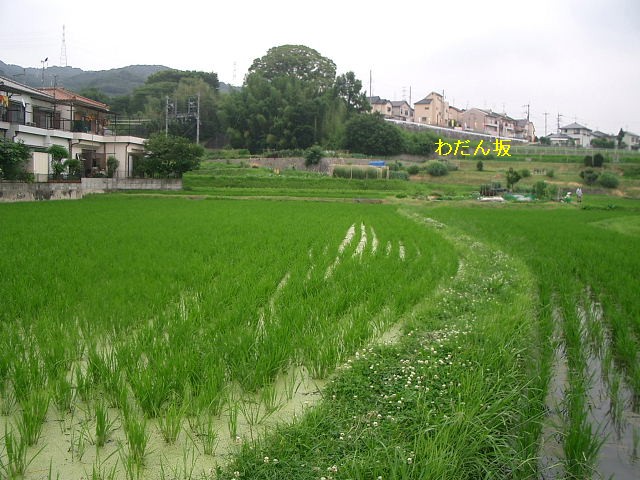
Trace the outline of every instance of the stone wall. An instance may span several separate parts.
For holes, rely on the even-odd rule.
[[[80,182],[40,183],[0,182],[0,202],[36,201],[47,200],[80,199],[86,194],[95,193],[102,193],[125,190],[182,190],[182,179],[157,179],[99,178],[84,178]]]

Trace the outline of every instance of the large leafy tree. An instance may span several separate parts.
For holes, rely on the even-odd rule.
[[[303,82],[317,91],[323,91],[333,86],[336,73],[336,67],[334,62],[328,58],[324,57],[314,49],[301,45],[284,45],[270,48],[266,55],[254,60],[249,70],[249,75],[257,74],[268,80],[284,77],[294,78]]]
[[[225,125],[230,144],[236,148],[247,148],[255,152],[267,149],[306,149],[317,142],[337,148],[341,145],[344,134],[344,123],[350,114],[368,109],[365,96],[361,91],[362,85],[351,71],[335,79],[335,63],[309,47],[297,45],[284,45],[272,48],[263,56],[254,61],[246,78],[242,91],[231,94],[221,102],[220,120]]]

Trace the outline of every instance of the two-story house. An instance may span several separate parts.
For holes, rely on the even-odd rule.
[[[403,100],[399,101],[391,101],[392,109],[392,119],[408,122],[412,122],[414,113],[412,108],[407,101]]]
[[[560,133],[567,136],[573,139],[575,145],[585,147],[590,147],[593,136],[592,134],[592,130],[584,126],[577,123],[573,123],[560,128]]]
[[[622,140],[628,149],[633,150],[640,150],[640,135],[631,132],[625,131]]]
[[[442,95],[436,92],[432,92],[428,95],[414,104],[414,122],[437,126],[446,127],[449,125],[449,106]]]
[[[516,121],[505,114],[501,114],[494,111],[475,108],[463,111],[459,116],[460,123],[465,130],[472,131],[498,137],[506,137],[511,138],[515,137],[516,129]]]
[[[13,141],[21,141],[33,151],[27,171],[34,173],[37,181],[45,181],[52,172],[49,155],[45,151],[52,145],[64,146],[70,153],[71,158],[77,158],[83,162],[83,176],[102,175],[106,170],[106,159],[112,155],[120,162],[115,175],[119,177],[132,176],[135,158],[142,155],[144,151],[144,138],[127,135],[117,135],[107,129],[111,118],[109,107],[103,103],[81,96],[62,88],[52,88],[36,89],[19,83],[7,78],[0,77],[0,136]]]
[[[382,98],[378,96],[373,96],[368,98],[371,105],[371,113],[379,113],[386,118],[391,118],[393,110],[393,106],[391,101]]]

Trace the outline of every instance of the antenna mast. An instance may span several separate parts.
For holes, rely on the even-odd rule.
[[[60,58],[60,65],[67,68],[68,64],[67,55],[66,44],[65,25],[63,25],[62,34],[62,40]]]

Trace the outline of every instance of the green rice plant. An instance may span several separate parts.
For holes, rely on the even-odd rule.
[[[21,404],[22,412],[16,424],[22,438],[28,446],[33,446],[38,442],[47,413],[50,398],[48,392],[43,390],[34,392]]]
[[[0,415],[6,416],[10,416],[13,412],[17,405],[17,400],[13,388],[9,386],[9,382],[7,381],[4,387],[2,392],[0,392]]]
[[[92,386],[91,381],[88,374],[82,371],[81,366],[76,364],[73,369],[74,386],[76,394],[83,402],[88,403],[90,402],[92,390],[93,390]]]
[[[218,443],[218,435],[213,416],[204,413],[197,416],[193,425],[192,426],[192,431],[200,441],[202,448],[202,452],[206,455],[213,455]]]
[[[185,410],[183,406],[178,405],[176,401],[172,401],[158,417],[158,427],[166,443],[171,445],[175,443],[181,430],[185,414]]]
[[[53,381],[52,397],[60,415],[64,415],[71,412],[73,403],[73,390],[71,382],[67,379],[66,374],[57,377]]]
[[[128,412],[124,417],[123,426],[128,444],[128,454],[127,458],[131,460],[134,464],[140,467],[144,464],[147,452],[147,448],[150,436],[147,427],[147,423],[144,416],[139,416],[132,412]]]
[[[227,408],[228,416],[227,424],[230,438],[234,439],[237,438],[238,432],[238,416],[240,408],[239,401],[234,401],[236,402],[229,403]]]
[[[111,433],[114,429],[115,424],[115,420],[109,419],[108,410],[104,402],[101,399],[96,401],[94,410],[95,414],[95,435],[94,439],[96,447],[103,447],[107,441]]]
[[[86,452],[87,443],[90,437],[86,420],[82,421],[78,424],[78,428],[71,428],[70,442],[70,446],[69,450],[71,454],[72,460],[81,460]]]
[[[110,468],[106,464],[109,459],[120,450],[115,450],[104,459],[102,461],[97,454],[90,473],[85,472],[85,477],[90,480],[114,480],[118,478],[117,476],[118,472],[117,469],[118,463],[117,459]]]
[[[260,400],[264,408],[266,414],[269,415],[275,412],[281,408],[284,403],[280,397],[280,393],[276,388],[275,384],[271,383],[262,388],[260,395]]]
[[[182,464],[176,463],[174,467],[169,466],[166,472],[163,460],[161,461],[160,468],[160,480],[186,479],[192,479],[195,468],[197,459],[195,453],[195,448],[191,448],[187,449],[185,446],[182,451]]]
[[[27,443],[22,437],[18,437],[12,430],[8,430],[5,424],[4,444],[4,448],[6,455],[6,464],[3,463],[2,457],[0,457],[0,471],[6,479],[21,478],[30,462],[27,461]]]

